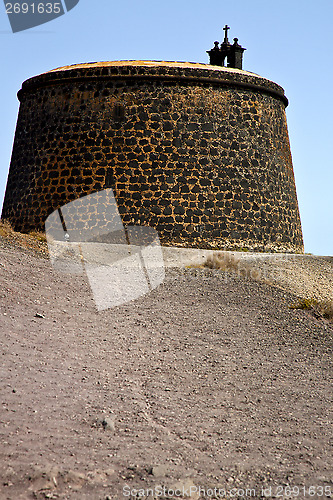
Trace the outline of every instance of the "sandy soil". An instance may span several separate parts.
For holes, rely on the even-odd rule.
[[[306,311],[289,309],[296,297],[288,291],[243,277],[214,270],[168,268],[165,283],[147,295],[131,303],[98,313],[85,278],[64,275],[54,270],[48,260],[24,250],[5,245],[0,250],[1,305],[0,310],[1,362],[0,499],[102,499],[147,498],[139,488],[153,488],[155,498],[179,498],[182,490],[185,498],[263,498],[263,487],[267,497],[286,498],[291,487],[295,497],[333,497],[332,456],[332,344],[333,324]]]

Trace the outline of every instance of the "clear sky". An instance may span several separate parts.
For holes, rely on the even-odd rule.
[[[124,0],[80,0],[77,6],[64,15],[44,25],[17,33],[12,33],[3,2],[0,4],[1,84],[0,149],[0,207],[3,201],[19,105],[16,95],[23,81],[30,77],[60,66],[84,62],[114,60],[159,60],[199,62],[208,63],[207,52],[216,40],[222,41],[224,24],[230,25],[229,40],[237,36],[241,45],[247,49],[244,55],[244,69],[257,73],[278,83],[284,88],[290,103],[287,109],[287,115],[298,197],[306,252],[321,255],[333,255],[333,171],[332,167],[333,119],[332,63],[333,37],[332,23],[333,15],[333,0],[280,0],[276,2],[269,0],[213,0],[206,2],[199,0]]]

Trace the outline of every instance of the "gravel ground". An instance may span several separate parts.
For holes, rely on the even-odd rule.
[[[97,313],[88,284],[83,277],[67,276],[54,270],[47,259],[5,243],[0,249],[1,306],[0,310],[1,362],[0,499],[96,499],[147,498],[139,488],[152,488],[156,498],[178,498],[183,490],[185,498],[226,498],[263,497],[263,487],[267,497],[286,498],[292,487],[293,497],[333,497],[332,456],[332,323],[315,317],[308,311],[290,309],[289,305],[295,302],[300,271],[294,271],[294,286],[284,291],[265,275],[266,283],[215,270],[168,267],[165,282],[149,294],[125,305]],[[309,284],[332,280],[332,260],[313,257],[301,276],[308,275]],[[179,488],[173,497],[170,490]]]

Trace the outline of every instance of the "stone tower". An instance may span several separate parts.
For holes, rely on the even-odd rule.
[[[275,83],[257,75],[238,68],[192,63],[145,61],[120,61],[80,64],[59,68],[24,81],[18,95],[20,107],[2,215],[11,222],[16,230],[25,231],[44,228],[44,222],[51,212],[76,198],[111,187],[117,200],[119,212],[125,225],[145,225],[153,227],[158,231],[162,245],[225,249],[243,249],[285,252],[303,252],[303,242],[285,112],[288,102],[283,89]],[[239,66],[243,49],[235,40],[236,54],[234,60]]]

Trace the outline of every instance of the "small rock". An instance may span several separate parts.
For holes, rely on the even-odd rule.
[[[35,317],[45,319],[45,316],[43,314],[37,313],[36,312]]]
[[[94,484],[98,485],[102,484],[106,486],[110,479],[110,477],[114,476],[114,469],[108,469],[104,470],[96,469],[97,470],[92,470],[87,472],[86,475],[86,479],[90,485],[94,485]]]
[[[105,431],[115,431],[115,424],[114,417],[104,417],[101,423]]]
[[[29,489],[36,493],[42,490],[52,490],[56,488],[57,484],[57,480],[59,472],[56,467],[45,467],[37,468],[35,472],[30,479],[32,483]]]
[[[86,483],[87,479],[83,473],[75,472],[77,471],[74,471],[70,470],[62,474],[63,478],[63,481],[68,484],[68,487],[74,490],[78,490],[82,488],[82,486]]]
[[[163,465],[159,465],[151,468],[151,474],[156,477],[158,477],[165,476],[167,473],[167,467]]]

